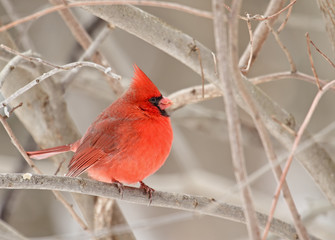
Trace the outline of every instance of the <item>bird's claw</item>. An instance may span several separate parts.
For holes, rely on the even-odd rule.
[[[150,202],[149,204],[153,203],[152,202],[152,197],[155,190],[152,188],[148,186],[144,183],[142,181],[138,182],[140,183],[140,188],[144,190],[147,195],[148,193]]]
[[[116,180],[113,180],[113,182],[117,187],[119,191],[120,196],[121,194],[121,200],[123,198],[124,186],[122,183]]]

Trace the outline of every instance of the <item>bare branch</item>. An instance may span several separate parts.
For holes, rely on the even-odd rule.
[[[308,33],[306,33],[306,37],[307,45],[308,56],[309,58],[312,71],[315,78],[315,80],[319,90],[321,90],[320,82],[317,74],[315,68],[313,59],[311,54],[310,45],[310,38]]]
[[[233,94],[233,82],[240,78],[239,69],[234,68],[235,63],[237,67],[237,31],[236,31],[238,19],[237,17],[241,6],[241,1],[236,1],[232,8],[232,15],[227,25],[228,16],[226,16],[223,1],[213,1],[212,5],[214,21],[214,29],[215,43],[217,52],[219,77],[221,82],[224,101],[227,118],[229,139],[235,176],[238,186],[244,185],[247,180],[247,173],[245,164],[245,160],[242,141],[242,137],[240,121],[237,106]],[[250,238],[254,240],[260,239],[260,233],[249,184],[243,187],[241,187],[241,195],[245,209],[244,213],[246,217],[247,226]]]
[[[204,91],[202,85],[195,86],[179,90],[168,96],[168,98],[172,100],[173,104],[169,109],[169,110],[173,111],[178,109],[186,105],[203,101],[222,96],[222,94],[221,90],[216,87],[215,85],[211,84],[205,84],[204,87]],[[203,97],[202,92],[204,92],[204,96]]]
[[[2,173],[0,176],[0,189],[29,189],[52,190],[71,192],[117,199],[135,204],[148,205],[150,201],[141,189],[125,186],[122,200],[116,184],[110,184],[82,178],[74,178],[57,176],[41,175],[33,175],[29,178],[23,179],[23,174],[6,174]],[[216,201],[216,199],[189,195],[156,191],[152,197],[152,202],[150,206],[184,210],[227,219],[243,223],[245,223],[245,218],[241,207]],[[274,219],[271,226],[271,232],[286,239],[295,240],[297,235],[295,231],[294,227],[278,219]],[[268,216],[257,212],[257,217],[260,224],[263,228]],[[318,238],[310,236],[312,240],[317,240]]]
[[[0,73],[0,89],[1,89],[5,79],[8,74],[23,60],[23,57],[19,55],[17,55],[8,62],[5,67],[4,66]],[[32,52],[30,50],[25,52],[21,55],[28,56],[32,54]]]
[[[268,27],[265,24],[265,22],[260,22],[257,27],[254,33],[253,38],[253,54],[252,52],[253,57],[251,62],[251,66],[252,64],[256,58],[260,50],[268,35],[269,31]],[[280,15],[277,14],[276,13],[282,9],[282,7],[285,1],[281,0],[271,0],[264,15],[266,16],[270,16],[274,14],[276,15],[268,20],[268,25],[272,26],[278,17]],[[245,67],[248,63],[251,50],[250,45],[248,45],[240,59],[239,64],[240,69],[245,69]],[[244,71],[245,75],[247,72]]]
[[[283,30],[287,23],[293,8],[293,4],[297,1],[295,0],[290,0],[290,4],[288,5],[292,5],[289,8],[284,21],[283,22],[277,30],[277,33],[279,33]]]
[[[335,85],[335,80],[334,80],[329,83],[320,89],[316,95],[304,120],[297,133],[293,144],[288,158],[285,165],[274,195],[274,197],[271,208],[271,213],[269,214],[268,225],[270,221],[271,223],[271,217],[272,219],[277,203],[278,203],[279,195],[284,183],[290,167],[293,160],[294,155],[306,128],[310,121],[312,116],[315,111],[318,104],[324,94],[334,85]],[[332,177],[335,182],[335,176],[333,175]]]
[[[315,77],[298,71],[294,73],[288,71],[286,72],[282,72],[274,73],[266,75],[250,78],[249,81],[255,84],[259,84],[277,80],[286,79],[291,78],[308,82],[308,83],[315,84]],[[319,79],[322,87],[328,83],[326,80]],[[334,86],[333,85],[330,89],[335,90]]]
[[[22,87],[8,97],[0,103],[0,109],[7,106],[9,103],[33,87],[37,85],[46,79],[60,72],[76,69],[83,67],[89,67],[94,68],[116,79],[120,79],[121,77],[120,76],[115,74],[110,71],[111,70],[110,68],[106,68],[100,65],[90,62],[77,62],[71,63],[61,66],[57,66],[39,58],[29,57],[27,57],[13,50],[11,50],[12,52],[21,56],[21,57],[26,58],[29,60],[34,61],[45,64],[46,65],[54,67],[55,68],[49,71],[50,72],[45,73],[41,76],[38,77],[32,81],[28,84]],[[0,47],[6,50],[10,49],[4,45],[0,45]]]
[[[250,114],[261,138],[264,149],[268,159],[270,161],[275,178],[279,182],[282,171],[279,165],[275,166],[275,162],[277,162],[277,157],[268,132],[254,100],[249,93],[246,88],[242,80],[238,67],[237,52],[231,54],[236,57],[233,65],[235,76],[235,81],[240,95],[243,99],[249,109]],[[300,216],[298,212],[286,181],[284,181],[282,190],[284,195],[285,200],[290,210],[296,228],[300,239],[308,240],[309,239],[307,231],[301,221]],[[291,57],[289,53],[285,47],[280,41],[278,36],[266,22],[266,24],[274,35],[277,41],[285,53],[290,63],[292,72],[296,72],[296,68]],[[237,25],[231,27],[232,31],[236,31],[235,38],[231,39],[231,44],[237,42]],[[263,238],[261,239],[266,240],[270,225],[267,225],[264,231]],[[237,51],[237,46],[233,46],[235,47],[231,47],[232,50]]]
[[[266,23],[267,26],[270,30],[278,44],[285,54],[288,61],[290,65],[291,71],[293,73],[295,73],[297,70],[296,66],[290,53],[285,46],[281,41],[279,37],[278,32],[274,31],[272,27]]]
[[[313,46],[322,56],[323,57],[324,57],[329,64],[334,68],[335,68],[335,65],[328,56],[321,51],[314,43],[313,41],[309,39],[309,41]]]

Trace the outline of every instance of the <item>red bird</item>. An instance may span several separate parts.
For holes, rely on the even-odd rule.
[[[159,90],[143,72],[135,65],[135,75],[132,83],[129,89],[119,98],[102,112],[91,125],[82,138],[71,144],[27,153],[31,158],[38,159],[43,159],[61,153],[71,151],[75,153],[69,164],[69,170],[66,176],[75,177],[86,171],[90,177],[96,180],[104,182],[115,182],[122,191],[122,183],[134,183],[139,182],[144,190],[151,196],[154,190],[143,183],[142,180],[155,172],[163,165],[170,152],[173,136],[169,115],[165,110],[173,103],[167,98],[163,97]]]

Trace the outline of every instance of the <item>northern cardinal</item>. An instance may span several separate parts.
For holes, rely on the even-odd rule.
[[[157,171],[164,163],[170,151],[173,137],[172,129],[169,116],[165,109],[169,107],[172,103],[168,98],[163,97],[159,90],[143,72],[135,65],[135,73],[132,84],[125,93],[101,113],[88,129],[82,138],[71,144],[51,148],[38,151],[26,152],[30,157],[36,159],[44,159],[65,152],[71,151],[75,153],[69,164],[69,170],[66,176],[75,177],[86,171],[90,177],[96,180],[109,183],[114,181],[118,186],[121,193],[123,187],[122,183],[134,183],[139,182],[142,188],[148,193],[150,198],[154,190],[142,182],[143,179]]]

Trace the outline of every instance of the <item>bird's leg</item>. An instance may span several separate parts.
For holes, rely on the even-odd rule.
[[[139,181],[140,185],[140,188],[143,189],[144,189],[145,193],[149,194],[149,198],[151,204],[152,201],[152,196],[155,190],[152,188],[148,186],[144,183],[141,181]]]
[[[113,181],[114,185],[115,183],[119,191],[120,196],[121,194],[121,200],[123,198],[124,186],[122,183],[114,179],[112,179],[112,183]]]

